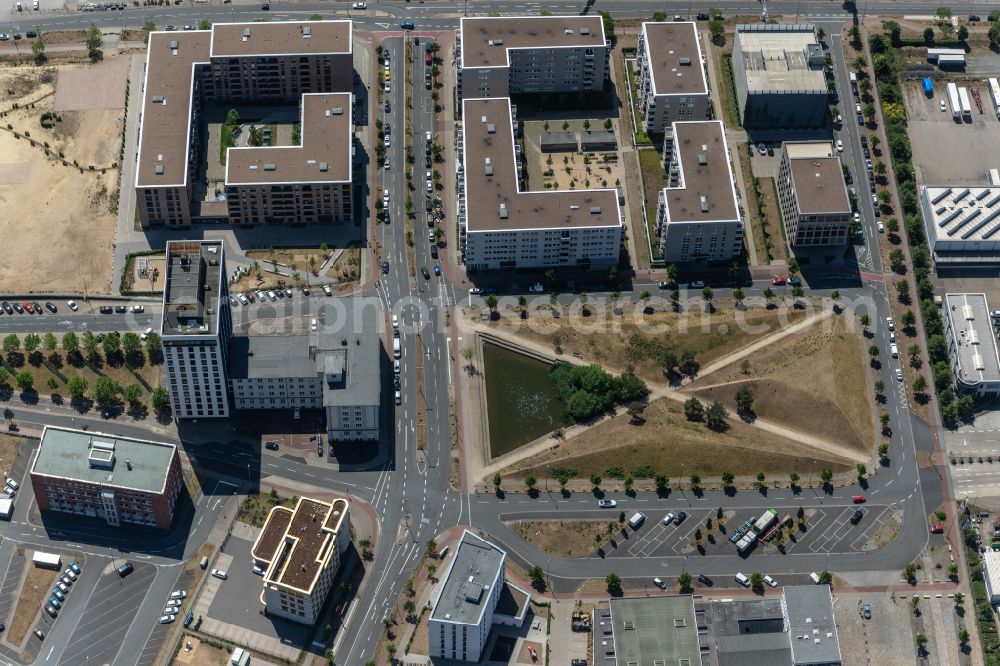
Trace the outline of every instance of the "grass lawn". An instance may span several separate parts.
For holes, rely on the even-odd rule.
[[[276,506],[281,505],[290,508],[294,507],[294,498],[283,498],[279,496],[275,497],[269,493],[262,494],[251,495],[244,501],[240,508],[238,518],[249,525],[256,527],[262,527],[271,509]]]
[[[704,314],[698,305],[686,312],[660,312],[642,317],[646,323],[640,328],[630,306],[622,316],[608,315],[603,321],[599,315],[588,317],[582,326],[573,326],[569,316],[554,320],[546,316],[545,331],[522,327],[516,331],[517,335],[554,348],[558,342],[566,356],[578,352],[589,362],[596,362],[622,371],[632,361],[636,374],[650,382],[664,382],[664,377],[654,349],[659,346],[671,347],[678,356],[684,349],[694,352],[699,363],[704,365],[715,359],[745,347],[761,337],[772,334],[786,324],[793,324],[805,317],[805,310],[790,310],[780,316],[777,310],[767,310],[762,307],[750,307],[745,311],[738,311],[731,307],[719,305],[713,314]],[[644,333],[645,328],[662,328],[663,334]],[[508,324],[502,320],[488,325],[498,327]]]
[[[60,572],[53,570],[36,567],[25,554],[27,573],[15,611],[10,620],[10,624],[5,640],[14,645],[18,645],[33,627],[35,618],[50,595],[56,578]]]
[[[232,136],[233,127],[232,127],[225,123],[221,124],[220,149],[219,161],[221,166],[226,166],[227,149],[232,146],[235,145]]]
[[[152,365],[145,361],[142,366],[130,370],[124,363],[114,366],[106,364],[103,353],[97,353],[94,364],[84,363],[78,367],[70,364],[67,360],[65,353],[58,351],[51,354],[44,354],[44,361],[36,365],[30,361],[43,358],[36,354],[36,359],[26,359],[22,366],[11,366],[9,354],[3,365],[10,374],[8,382],[16,391],[20,390],[14,385],[14,376],[19,372],[26,370],[33,376],[33,387],[39,394],[59,394],[68,400],[67,382],[74,376],[80,375],[88,382],[88,392],[92,389],[98,377],[104,375],[114,380],[122,387],[132,384],[138,384],[142,390],[143,401],[147,403],[152,389],[159,385],[160,365]],[[53,378],[57,384],[55,389],[49,387],[48,380]]]
[[[661,161],[662,157],[660,151],[652,149],[637,150],[642,176],[646,207],[646,232],[652,241],[653,255],[650,259],[662,259],[662,252],[654,230],[659,194],[667,184],[667,175],[662,166]]]
[[[507,523],[510,528],[522,538],[543,552],[559,557],[583,557],[593,552],[610,539],[611,535],[608,531],[608,526],[612,525],[612,533],[621,528],[617,520],[618,512],[609,510],[608,520],[580,520],[522,521]],[[600,541],[595,540],[595,535],[600,535]]]
[[[833,327],[819,324],[805,331],[787,337],[751,355],[748,374],[743,374],[738,362],[696,380],[687,390],[704,402],[718,400],[734,413],[736,391],[743,386],[751,386],[755,396],[753,410],[759,417],[866,452],[873,448],[875,433],[874,413],[876,405],[867,381],[867,358],[857,331],[848,330],[846,314],[832,318]]]
[[[828,467],[836,473],[853,469],[852,465],[817,459],[815,450],[788,439],[753,428],[731,415],[729,429],[722,433],[713,432],[702,423],[692,423],[685,418],[681,404],[668,399],[652,401],[644,413],[645,423],[639,426],[631,425],[629,416],[624,412],[563,443],[556,449],[549,449],[501,471],[503,478],[512,481],[532,474],[539,480],[556,477],[555,468],[575,470],[575,478],[587,479],[592,472],[608,478],[608,470],[619,468],[628,475],[644,467],[675,480],[686,481],[694,472],[705,478],[720,476],[723,471],[763,471],[770,477],[787,477],[788,472],[796,471],[802,476]]]

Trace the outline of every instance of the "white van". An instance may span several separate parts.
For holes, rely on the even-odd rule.
[[[315,332],[318,328],[318,324],[317,319],[313,318],[311,321],[310,327],[311,331]]]
[[[151,327],[147,327],[140,336],[141,341],[142,340],[146,340],[151,333],[153,332],[153,328]]]
[[[426,131],[426,143],[431,145],[432,141],[432,134],[429,130],[427,133]]]
[[[897,344],[894,343],[890,345],[890,352],[892,357],[894,358],[898,358],[898,349]]]
[[[323,285],[323,290],[326,296],[332,296],[332,290],[329,285]]]
[[[820,583],[820,579],[819,575],[815,572],[811,572],[809,576],[811,580],[812,580],[814,584],[818,584]]]
[[[645,520],[644,514],[640,512],[636,512],[628,521],[630,527],[634,530],[641,526]]]
[[[741,585],[745,587],[750,587],[750,582],[749,578],[742,573],[738,572],[735,577],[736,581]]]
[[[399,337],[394,337],[393,342],[393,355],[395,359],[401,358],[401,346]]]

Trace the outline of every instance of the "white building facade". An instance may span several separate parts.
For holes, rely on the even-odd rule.
[[[637,65],[638,103],[646,133],[662,134],[675,121],[706,120],[711,112],[711,100],[701,54],[700,42],[696,25],[692,22],[644,22],[638,38]]]

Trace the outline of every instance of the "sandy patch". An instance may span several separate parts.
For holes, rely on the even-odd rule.
[[[130,64],[130,55],[110,56],[98,64],[77,68],[60,69],[57,79],[54,107],[55,111],[69,111],[103,109],[123,109],[125,105],[125,93],[128,69]]]
[[[30,162],[21,162],[19,163],[0,163],[0,184],[20,184],[29,181],[32,166]]]

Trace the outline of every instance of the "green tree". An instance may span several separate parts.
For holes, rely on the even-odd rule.
[[[765,297],[767,307],[769,308],[771,307],[771,303],[774,297],[775,297],[775,293],[770,287],[766,287],[763,293],[764,299]]]
[[[431,538],[426,543],[425,548],[425,552],[428,557],[436,557],[437,543],[435,539]]]
[[[709,29],[713,43],[719,44],[723,38],[725,27],[724,21],[718,19],[714,19],[709,22]]]
[[[530,475],[525,477],[524,482],[529,492],[533,492],[537,483],[537,479],[533,476]]]
[[[729,471],[724,471],[721,475],[721,479],[724,487],[728,488],[733,486],[734,478],[734,474]]]
[[[211,21],[207,19],[203,19],[198,22],[198,30],[210,30],[212,25]]]
[[[85,395],[88,387],[87,381],[82,377],[78,375],[75,375],[69,379],[67,383],[67,390],[71,397],[79,399]]]
[[[717,431],[723,431],[726,427],[726,420],[728,413],[725,407],[718,401],[713,401],[705,412],[706,424],[710,429]]]
[[[608,573],[605,579],[608,592],[612,594],[620,594],[622,591],[621,579],[616,573]]]
[[[51,353],[55,351],[58,345],[57,339],[53,333],[47,331],[42,337],[42,346],[46,351]]]
[[[557,478],[557,482],[559,483],[561,492],[565,492],[565,488],[569,480],[568,476],[564,474],[560,474]]]
[[[88,356],[93,356],[96,352],[99,344],[95,335],[90,331],[85,331],[82,335],[82,347]]]
[[[794,471],[789,473],[790,486],[794,488],[797,486],[799,481],[800,481],[800,477],[798,473]]]
[[[124,400],[134,407],[141,404],[142,390],[139,384],[133,383],[122,388],[122,396]]]
[[[70,331],[62,335],[61,345],[64,351],[68,354],[76,353],[79,352],[80,344],[77,336],[74,332]]]
[[[225,124],[234,127],[239,125],[240,120],[240,116],[238,111],[234,107],[227,112]]]
[[[16,334],[12,333],[3,337],[3,350],[9,355],[19,351],[21,345],[19,337]]]
[[[684,410],[686,418],[690,421],[701,421],[704,417],[704,408],[701,402],[696,398],[692,397],[684,402]]]
[[[626,476],[623,482],[624,490],[625,488],[626,493],[631,493],[634,485],[634,479],[630,476]]]
[[[889,447],[888,443],[883,442],[879,445],[878,449],[878,453],[880,460],[888,460]]]
[[[495,491],[499,492],[501,487],[502,481],[502,477],[499,473],[495,473],[492,479],[492,483],[495,489]]]
[[[702,291],[702,297],[706,304],[707,309],[711,310],[714,293],[710,286],[706,285]]]
[[[102,35],[100,30],[96,25],[91,24],[86,41],[86,49],[87,47],[89,57],[93,60],[99,60],[102,56],[100,49],[102,45]]]
[[[657,491],[661,492],[667,489],[669,482],[669,478],[665,475],[660,474],[655,476],[654,481]]]
[[[927,27],[923,32],[923,38],[926,43],[932,43],[934,40],[934,31],[932,27]]]
[[[751,415],[753,411],[754,393],[752,387],[744,385],[736,391],[735,399],[737,407],[737,413],[743,416]]]
[[[602,478],[596,473],[592,473],[590,476],[590,481],[591,485],[595,490],[599,490],[602,480]]]
[[[121,352],[121,341],[118,335],[105,335],[101,344],[106,358],[110,358]]]
[[[141,360],[142,343],[138,335],[133,332],[126,332],[121,337],[121,348],[129,362],[136,360]]]
[[[692,474],[690,477],[690,483],[692,491],[696,491],[700,489],[700,484],[701,478],[699,474]]]
[[[824,484],[828,484],[832,481],[833,475],[833,471],[825,467],[821,472],[820,477]]]
[[[684,594],[691,593],[693,578],[691,574],[685,571],[680,574],[677,581],[680,593]]]
[[[988,38],[992,46],[1000,46],[1000,21],[996,21],[991,23],[991,25],[988,31]]]
[[[829,585],[832,583],[832,574],[827,570],[825,570],[819,574],[820,584]]]
[[[22,392],[26,392],[32,389],[34,380],[33,376],[29,370],[22,370],[15,375],[15,383]]]
[[[916,573],[916,567],[913,563],[909,563],[905,568],[903,572],[903,578],[907,581],[911,581],[915,579]]]
[[[170,398],[168,393],[164,387],[157,387],[153,389],[151,396],[151,400],[154,410],[160,413],[166,413],[170,408]]]
[[[94,384],[93,395],[95,401],[99,406],[106,407],[112,405],[116,400],[120,387],[114,380],[107,376],[103,375],[98,377]]]
[[[49,377],[46,383],[48,388],[54,391],[58,389],[59,383],[54,377]]]
[[[537,590],[542,591],[545,589],[545,574],[541,567],[537,566],[532,566],[528,573],[533,585]]]
[[[37,350],[41,343],[41,339],[39,335],[35,333],[30,333],[25,336],[23,343],[25,351],[29,354],[31,354]]]
[[[12,424],[14,420],[14,412],[10,407],[5,408],[3,413],[4,419],[8,424]]]
[[[47,59],[45,52],[45,45],[43,39],[43,34],[41,28],[36,28],[37,36],[35,40],[32,43],[31,49],[35,59],[36,64],[43,64]]]
[[[738,287],[733,290],[732,295],[737,304],[738,305],[742,305],[745,295],[743,289]]]
[[[155,332],[150,332],[148,335],[145,343],[147,356],[150,362],[150,363],[157,364],[162,360],[162,344],[160,336]]]
[[[764,582],[763,575],[758,572],[753,572],[750,576],[750,580],[751,588],[755,593],[759,594],[763,594],[764,590]]]

